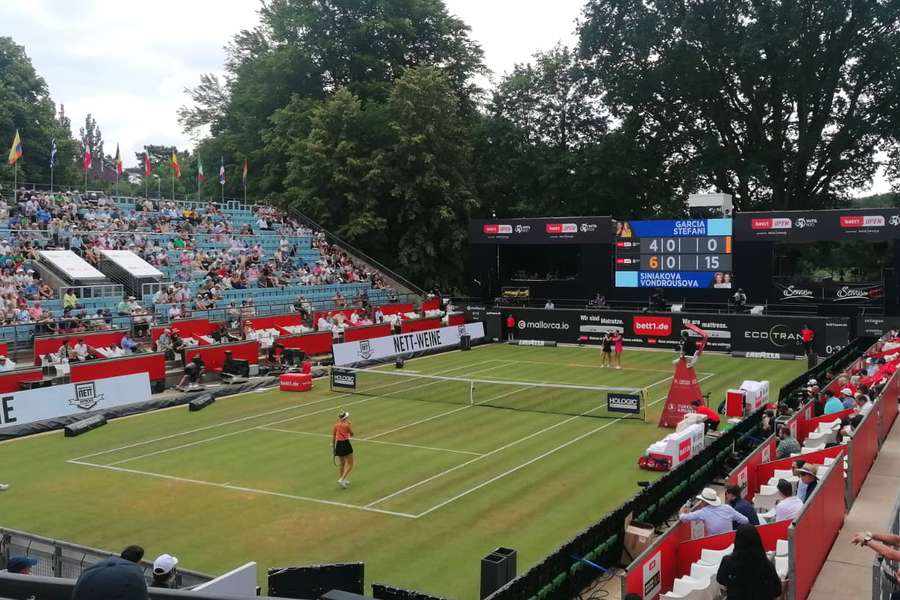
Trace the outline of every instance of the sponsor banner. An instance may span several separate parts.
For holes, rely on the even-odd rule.
[[[512,315],[516,324],[514,334],[517,339],[547,340],[561,343],[599,345],[607,333],[614,331],[622,334],[625,347],[667,348],[674,350],[680,348],[682,332],[698,337],[688,326],[695,326],[707,332],[709,336],[705,349],[711,351],[730,351],[753,352],[757,357],[779,358],[783,355],[803,355],[800,331],[805,323],[815,331],[815,347],[818,354],[826,356],[838,351],[849,343],[849,319],[841,317],[754,316],[743,314],[638,313],[622,311],[554,310],[503,308],[502,320]]]
[[[864,316],[858,318],[857,327],[857,335],[861,337],[880,337],[891,331],[900,330],[900,317],[894,316]]]
[[[484,338],[484,327],[482,323],[469,323],[464,325],[452,326],[416,332],[337,344],[333,345],[334,362],[336,366],[344,366],[362,362],[388,359],[402,354],[406,355],[454,347],[459,345],[461,335],[469,335],[473,341]]]
[[[808,282],[785,284],[773,281],[773,300],[780,303],[793,304],[800,304],[808,302],[829,302],[837,304],[879,304],[883,301],[884,293],[884,287],[879,283],[844,284],[836,283],[819,284]]]
[[[607,408],[609,412],[614,413],[640,414],[641,406],[641,394],[633,394],[609,392],[607,395]]]
[[[493,219],[471,219],[469,223],[469,244],[609,244],[613,241],[612,221],[610,217],[563,217],[559,218]]]
[[[344,369],[333,368],[331,372],[331,384],[333,389],[356,389],[356,372]]]
[[[784,242],[799,242],[861,239],[875,241],[891,240],[900,238],[900,208],[873,208],[871,209],[843,209],[808,211],[785,211],[736,213],[734,220],[734,232],[736,240],[744,242],[761,241]]]
[[[645,562],[642,568],[642,576],[643,598],[656,598],[661,591],[661,565],[662,559],[660,551],[657,551],[652,558]]]
[[[139,373],[86,382],[65,384],[0,395],[0,428],[24,425],[41,421],[104,410],[121,406],[149,401],[151,397],[149,374]]]

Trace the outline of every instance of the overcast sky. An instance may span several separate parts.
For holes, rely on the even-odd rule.
[[[202,72],[221,72],[225,54],[223,48],[237,31],[257,24],[256,0],[159,0],[149,4],[132,0],[29,0],[24,2],[0,1],[0,35],[9,36],[25,48],[39,74],[47,80],[53,100],[64,105],[76,137],[87,113],[93,114],[103,134],[106,152],[112,154],[119,142],[126,166],[137,164],[133,155],[147,143],[193,147],[192,141],[180,130],[175,110],[188,101],[183,88],[196,85]],[[483,45],[487,65],[499,75],[538,52],[549,48],[561,40],[571,44],[582,0],[445,0],[449,10],[471,26],[473,38]]]
[[[202,72],[222,73],[224,46],[238,30],[256,25],[257,0],[158,0],[150,4],[133,0],[0,0],[0,35],[9,36],[25,48],[39,74],[47,80],[54,101],[65,105],[75,136],[87,113],[92,113],[102,131],[107,153],[114,154],[116,142],[120,144],[126,166],[136,165],[134,154],[146,144],[174,145],[181,149],[194,146],[177,124],[176,109],[188,101],[183,88],[196,85]],[[449,10],[470,25],[472,37],[483,46],[487,66],[498,76],[510,70],[515,63],[527,61],[534,53],[548,49],[560,41],[573,46],[576,19],[580,16],[583,0],[444,0]],[[872,191],[887,191],[888,186],[879,178]]]

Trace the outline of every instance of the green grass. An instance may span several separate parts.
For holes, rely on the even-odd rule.
[[[326,380],[318,380],[314,392],[303,394],[269,391],[222,399],[201,412],[189,413],[186,406],[118,420],[84,436],[67,439],[59,432],[0,444],[1,479],[13,486],[0,497],[4,526],[112,550],[139,542],[151,557],[166,552],[177,555],[185,567],[217,575],[250,560],[258,561],[262,575],[267,567],[346,561],[366,562],[366,583],[386,583],[460,599],[477,598],[480,558],[499,545],[518,549],[520,573],[638,490],[635,483],[655,476],[637,469],[637,459],[647,446],[667,433],[655,427],[673,368],[673,353],[627,350],[623,370],[601,369],[596,349],[492,346],[409,361],[407,371],[475,378],[649,388],[649,423],[511,410],[329,392]],[[803,371],[802,363],[705,355],[697,366],[702,388],[717,401],[745,379],[769,379],[774,390]],[[356,467],[349,490],[337,487],[328,433],[339,409],[351,410],[355,433]]]

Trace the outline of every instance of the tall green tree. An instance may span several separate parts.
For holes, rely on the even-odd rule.
[[[641,136],[658,136],[666,151],[666,160],[694,170],[698,184],[734,194],[738,208],[801,209],[834,205],[852,189],[869,183],[877,166],[874,156],[878,148],[895,145],[888,128],[897,77],[896,58],[900,50],[900,4],[896,1],[828,0],[809,2],[774,0],[588,0],[580,30],[581,53],[606,94],[606,99],[617,118],[634,117],[641,123]]]
[[[16,130],[20,132],[25,155],[19,162],[19,182],[49,183],[49,166],[51,141],[55,139],[58,146],[56,180],[59,184],[71,183],[70,177],[75,173],[64,165],[72,160],[71,131],[56,116],[56,109],[44,79],[37,74],[23,48],[8,37],[0,37],[0,145],[3,159],[0,178],[13,180],[13,169],[5,160]]]

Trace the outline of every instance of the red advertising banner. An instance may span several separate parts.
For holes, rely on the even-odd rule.
[[[695,400],[703,400],[703,395],[695,372],[692,366],[688,365],[686,359],[682,357],[677,362],[675,372],[663,411],[659,421],[659,427],[675,428],[685,415],[693,410],[691,403]]]
[[[742,461],[730,474],[727,481],[729,485],[738,485],[743,491],[743,497],[751,501],[764,482],[760,482],[757,477],[757,469],[759,465],[769,462],[776,456],[776,441],[774,436],[771,436]]]

